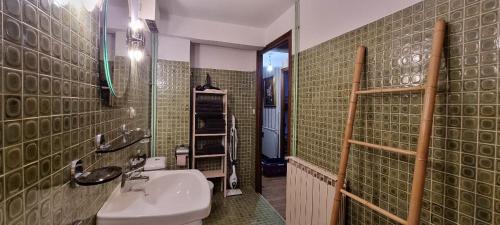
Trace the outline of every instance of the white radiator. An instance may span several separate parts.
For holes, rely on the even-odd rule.
[[[296,157],[288,157],[287,171],[286,202],[286,225],[329,225],[333,200],[334,188],[337,177],[333,174]],[[345,225],[345,209],[346,197],[342,197],[341,205],[342,203],[340,220],[338,225]]]

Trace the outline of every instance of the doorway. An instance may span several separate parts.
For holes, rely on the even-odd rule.
[[[285,157],[289,155],[290,144],[290,97],[289,92],[291,85],[291,70],[289,69],[291,64],[291,38],[292,32],[290,31],[268,45],[257,54],[257,86],[256,127],[256,182],[256,191],[262,194],[265,199],[270,203],[283,218],[285,217],[286,203],[286,162]]]

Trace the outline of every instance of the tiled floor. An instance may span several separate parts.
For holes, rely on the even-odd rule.
[[[285,218],[286,210],[286,176],[276,177],[268,177],[262,176],[262,194],[265,199],[269,202],[274,209],[276,209],[283,218]]]
[[[261,195],[254,192],[253,189],[245,188],[243,191],[243,195],[224,198],[220,192],[215,194],[210,216],[202,222],[205,225],[284,225],[285,223],[281,217]]]

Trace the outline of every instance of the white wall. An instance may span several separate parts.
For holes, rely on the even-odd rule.
[[[115,6],[110,4],[109,6],[108,4],[108,29],[114,30],[118,29],[119,30],[126,30],[128,25],[129,20],[129,16],[128,7],[123,7]]]
[[[227,70],[248,71],[256,71],[256,50],[247,50],[224,47],[218,46],[199,44],[192,44],[191,49],[191,67],[196,68],[200,68],[223,69]]]
[[[290,30],[294,29],[293,28],[294,22],[295,8],[293,5],[267,27],[265,33],[265,43],[267,44],[273,41]]]
[[[126,32],[120,31],[116,31],[114,37],[114,41],[115,55],[118,56],[124,56],[128,57],[128,47],[126,37]]]
[[[170,37],[162,35],[158,35],[158,59],[177,61],[181,61],[190,62],[190,46],[191,44],[189,40],[180,38]]]
[[[169,15],[161,19],[157,25],[160,33],[161,34],[188,39],[198,43],[223,45],[249,49],[257,49],[265,45],[265,29],[219,22],[182,17],[173,15]]]
[[[304,50],[333,38],[359,27],[367,24],[397,11],[405,8],[421,1],[422,0],[331,0],[304,0],[300,2],[300,51]]]

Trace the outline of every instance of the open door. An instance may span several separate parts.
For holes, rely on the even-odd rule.
[[[290,133],[290,114],[291,112],[289,91],[291,86],[291,74],[288,68],[291,63],[291,30],[257,53],[257,70],[256,85],[257,89],[256,110],[256,166],[255,177],[256,191],[262,194],[280,214],[284,217],[286,200],[286,164],[285,157],[289,155],[290,139],[288,136]]]

